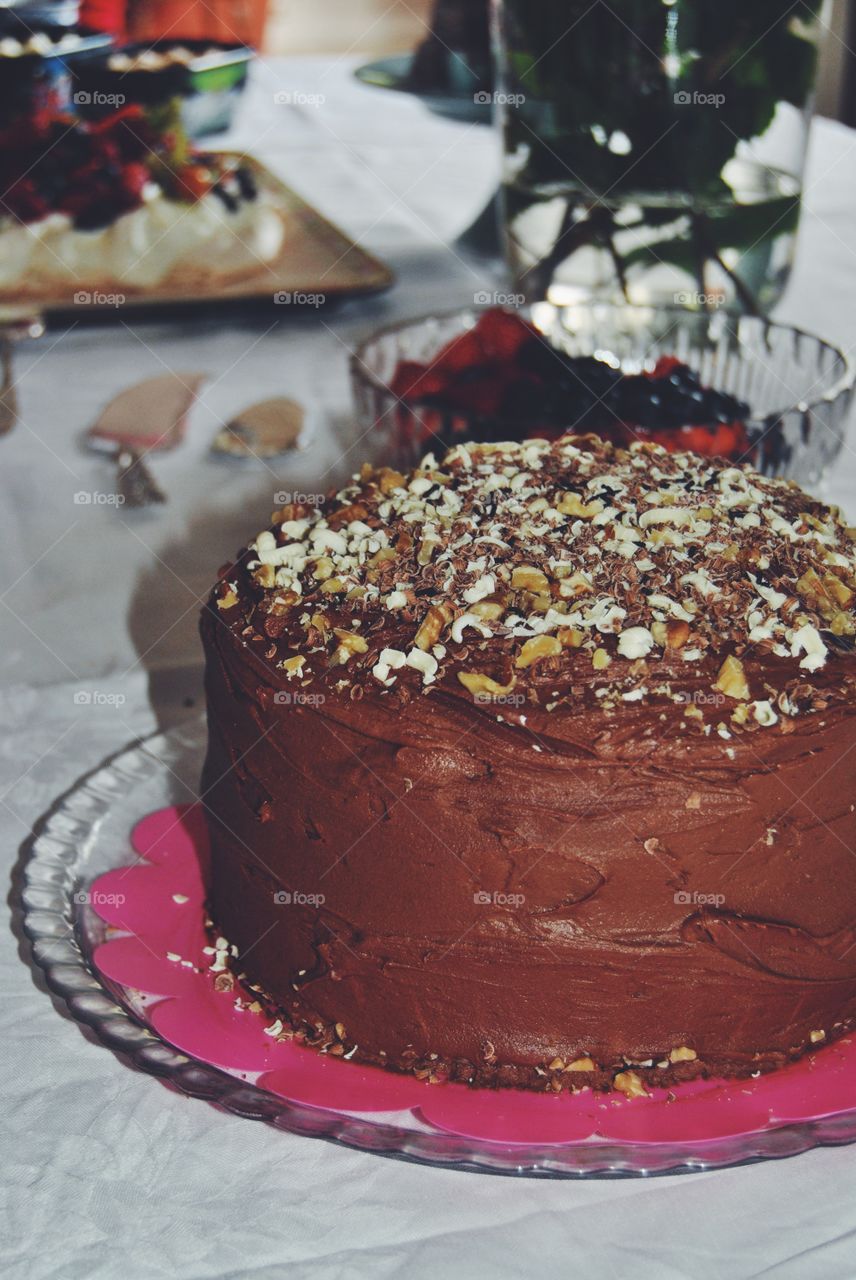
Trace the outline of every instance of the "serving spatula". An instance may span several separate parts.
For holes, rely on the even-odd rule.
[[[110,400],[86,435],[87,446],[112,457],[118,465],[117,487],[127,506],[137,507],[165,501],[165,496],[153,478],[146,461],[150,454],[175,448],[184,439],[188,415],[207,374],[169,372],[131,385]]]

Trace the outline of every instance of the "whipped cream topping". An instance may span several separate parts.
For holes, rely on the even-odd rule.
[[[278,256],[286,231],[281,217],[264,191],[253,201],[242,201],[234,211],[227,209],[220,198],[212,192],[193,204],[169,200],[154,183],[146,190],[144,203],[105,228],[92,231],[76,229],[67,215],[53,214],[35,224],[7,226],[0,234],[0,289],[25,283],[39,285],[62,283],[151,289],[177,270],[220,276],[252,270]]]
[[[25,41],[12,36],[0,37],[0,57],[13,58],[35,54],[42,56],[63,51],[79,45],[82,38],[75,32],[65,33],[55,40],[45,32],[32,32]]]

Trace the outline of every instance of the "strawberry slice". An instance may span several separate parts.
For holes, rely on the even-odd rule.
[[[479,337],[485,359],[492,363],[503,363],[515,360],[524,344],[532,338],[538,335],[533,325],[526,321],[516,313],[493,307],[481,316],[475,330]]]

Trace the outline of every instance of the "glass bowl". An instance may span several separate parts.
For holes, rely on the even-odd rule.
[[[631,374],[651,370],[660,356],[673,355],[690,366],[707,386],[735,395],[751,405],[751,415],[745,422],[751,450],[733,461],[749,461],[765,474],[798,479],[802,483],[816,482],[841,451],[856,380],[856,367],[842,351],[815,335],[758,317],[688,311],[682,308],[599,303],[559,307],[543,301],[521,311],[553,345],[573,355],[595,355]],[[445,345],[476,325],[485,308],[470,307],[396,324],[376,332],[359,346],[351,358],[351,385],[361,430],[375,437],[376,451],[398,466],[413,466],[425,452],[474,437],[499,440],[519,436],[520,422],[477,421],[460,412],[401,401],[389,387],[400,360],[432,364]]]

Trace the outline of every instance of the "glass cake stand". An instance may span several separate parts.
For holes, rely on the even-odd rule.
[[[754,1161],[794,1155],[815,1147],[856,1142],[856,1084],[849,1105],[846,1087],[835,1112],[797,1121],[771,1120],[752,1131],[677,1142],[672,1124],[668,1140],[659,1140],[656,1117],[644,1129],[645,1140],[609,1137],[609,1125],[581,1141],[543,1141],[545,1116],[541,1115],[541,1141],[501,1140],[466,1134],[468,1124],[455,1122],[472,1100],[475,1113],[519,1107],[520,1093],[472,1091],[463,1086],[407,1083],[425,1101],[402,1105],[402,1077],[393,1077],[392,1103],[379,1111],[365,1110],[373,1091],[363,1092],[363,1109],[347,1108],[324,1096],[325,1080],[357,1082],[355,1071],[389,1083],[392,1074],[328,1059],[291,1047],[288,1052],[304,1055],[300,1069],[305,1077],[316,1073],[308,1092],[313,1104],[291,1099],[258,1082],[265,1073],[223,1068],[181,1049],[180,1003],[173,1001],[173,1040],[151,1024],[159,1001],[105,977],[93,962],[93,953],[117,934],[96,912],[88,885],[111,872],[134,878],[128,864],[147,865],[134,855],[129,835],[140,820],[177,805],[193,806],[205,743],[204,721],[195,719],[172,731],[134,742],[108,759],[56,801],[34,835],[25,859],[22,895],[24,925],[34,960],[76,1020],[92,1028],[104,1044],[128,1056],[136,1066],[185,1092],[247,1119],[263,1120],[289,1133],[321,1138],[365,1152],[463,1170],[540,1177],[627,1177],[702,1171]],[[597,1101],[607,1118],[637,1102]],[[540,1106],[541,1095],[526,1095],[524,1110]],[[543,1105],[575,1105],[558,1100],[544,1096]],[[443,1121],[444,1105],[453,1122]]]

